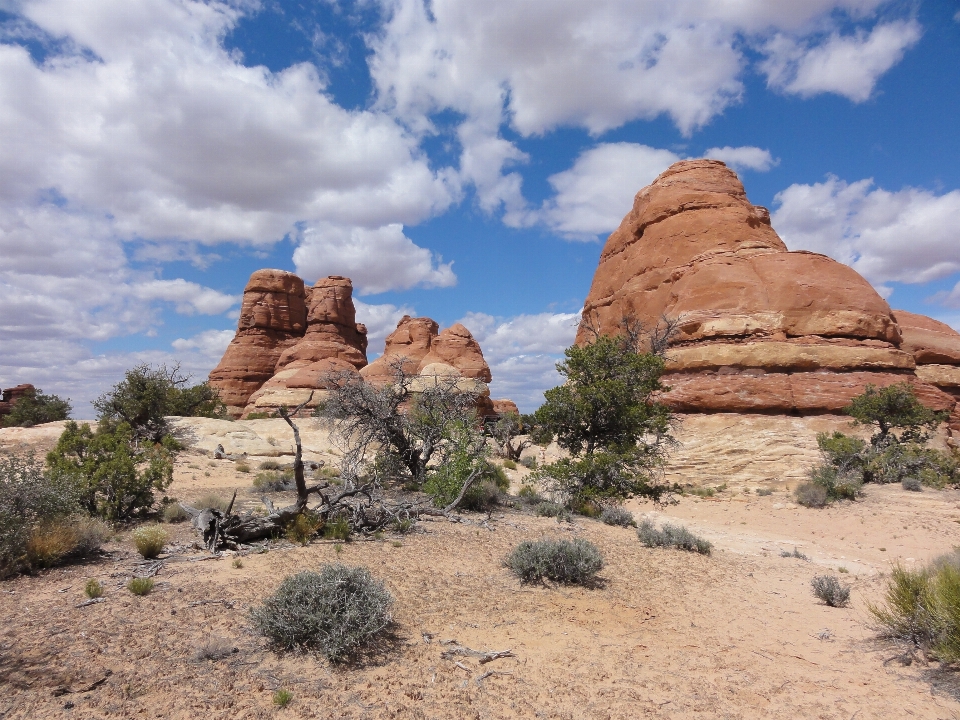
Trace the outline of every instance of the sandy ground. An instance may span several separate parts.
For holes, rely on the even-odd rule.
[[[960,491],[908,493],[897,487],[869,488],[864,500],[815,511],[794,506],[782,479],[771,496],[756,495],[770,477],[741,475],[711,499],[686,495],[672,507],[632,504],[635,515],[680,521],[716,543],[711,557],[643,548],[634,532],[582,518],[567,524],[509,509],[486,516],[466,513],[463,522],[423,521],[413,533],[336,545],[322,540],[305,547],[283,545],[243,556],[243,567],[233,568],[231,556],[206,561],[187,525],[170,526],[171,540],[151,596],[135,598],[123,587],[140,565],[127,533],[120,533],[104,559],[0,583],[0,676],[1,718],[260,718],[858,718],[957,718],[960,711],[953,675],[932,664],[900,664],[898,650],[876,640],[865,604],[879,600],[892,561],[922,562],[960,543]],[[335,668],[310,655],[276,655],[250,627],[246,612],[273,591],[285,575],[334,561],[367,566],[396,596],[394,637],[358,664]],[[523,586],[501,565],[502,558],[522,539],[575,536],[595,541],[607,558],[600,588]],[[236,463],[194,449],[179,457],[172,494],[190,501],[210,491],[224,495],[238,487],[238,501],[256,503],[249,474],[237,472]],[[844,567],[839,577],[853,586],[851,607],[837,610],[820,604],[809,591],[811,578]],[[447,639],[478,650],[511,650],[515,656],[481,665],[473,658],[443,659]],[[105,602],[82,607],[84,583],[95,576],[106,586]],[[212,639],[237,649],[218,661],[198,658],[198,650]],[[289,689],[294,700],[282,711],[271,705],[274,690]],[[796,546],[810,561],[779,556]]]

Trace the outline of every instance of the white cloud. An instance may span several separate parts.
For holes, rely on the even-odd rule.
[[[145,300],[161,300],[175,303],[177,313],[191,315],[197,313],[210,315],[223,313],[239,303],[242,296],[225,294],[182,279],[172,280],[153,280],[134,286],[132,290],[135,296]]]
[[[778,165],[780,160],[774,159],[768,150],[750,146],[736,147],[725,146],[708,149],[703,155],[704,158],[720,160],[737,170],[747,169],[761,172],[765,172]]]
[[[571,168],[551,176],[549,181],[556,194],[541,210],[541,219],[551,228],[569,237],[588,239],[595,239],[597,234],[613,231],[632,206],[635,194],[681,157],[672,152],[643,145],[623,142],[619,143],[600,144],[582,153]]]
[[[405,315],[415,316],[415,310],[408,306],[397,306],[390,304],[368,304],[354,299],[357,321],[364,324],[367,328],[368,347],[367,352],[368,360],[382,354],[387,336],[395,330],[401,318]]]
[[[807,97],[822,93],[835,93],[856,102],[862,102],[869,99],[879,78],[902,59],[904,53],[920,39],[923,30],[917,21],[909,20],[878,24],[869,33],[860,28],[852,36],[833,33],[822,43],[812,46],[802,40],[779,34],[764,46],[768,57],[760,66],[767,75],[769,85],[784,92]]]
[[[403,234],[403,225],[395,224],[373,229],[359,228],[346,228],[336,225],[324,224],[304,230],[300,244],[293,256],[298,274],[308,278],[321,277],[336,274],[351,277],[360,294],[377,293],[392,289],[405,289],[418,285],[426,287],[448,287],[456,284],[456,276],[453,272],[451,263],[446,263],[429,251],[416,245]]]
[[[227,347],[236,334],[231,330],[207,330],[187,339],[179,338],[170,343],[174,349],[181,352],[196,350],[202,355],[214,359],[217,363],[221,359]]]
[[[831,176],[824,182],[811,185],[795,184],[780,192],[774,200],[778,207],[772,216],[772,224],[791,250],[806,249],[826,254],[851,266],[875,284],[892,281],[919,283],[945,277],[960,270],[960,189],[939,196],[925,189],[907,187],[894,192],[875,187],[871,179],[850,183]]]
[[[491,395],[496,398],[511,398],[526,413],[542,405],[544,391],[559,384],[563,380],[554,367],[564,350],[572,344],[575,338],[579,317],[579,313],[544,313],[498,318],[482,313],[469,313],[459,321],[469,329],[479,343],[492,372]]]
[[[960,281],[949,291],[941,291],[936,293],[928,299],[931,302],[936,303],[951,308],[960,308]]]

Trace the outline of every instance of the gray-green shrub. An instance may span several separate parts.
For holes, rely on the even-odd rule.
[[[697,536],[692,533],[683,526],[666,523],[658,530],[652,521],[647,519],[642,521],[638,529],[638,537],[643,544],[648,547],[663,547],[680,549],[706,555],[712,553],[712,544],[705,539]]]
[[[603,509],[600,515],[600,520],[605,524],[623,527],[635,527],[636,523],[633,514],[624,508],[619,506],[611,506]]]
[[[604,565],[603,556],[595,545],[585,540],[578,538],[571,541],[559,540],[526,541],[519,544],[504,561],[506,566],[524,583],[536,582],[546,578],[556,582],[567,584],[589,584]]]
[[[814,595],[831,607],[843,607],[848,603],[850,595],[850,587],[842,585],[836,577],[832,576],[815,576],[811,582]]]
[[[392,596],[380,581],[376,580],[366,568],[332,564],[323,566],[319,572],[306,571],[285,578],[274,595],[266,599],[263,605],[251,611],[251,618],[256,628],[279,647],[288,650],[303,648],[319,652],[332,662],[344,660],[385,630],[391,622]]]

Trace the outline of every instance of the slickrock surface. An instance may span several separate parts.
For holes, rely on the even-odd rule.
[[[668,356],[665,400],[681,413],[720,412],[798,414],[836,413],[870,384],[882,387],[896,382],[911,381],[923,402],[939,410],[954,411],[958,397],[952,365],[960,364],[960,335],[942,323],[905,312],[894,313],[869,283],[852,269],[825,256],[807,252],[790,252],[771,226],[767,209],[751,204],[737,175],[720,161],[698,160],[677,162],[636,195],[633,208],[606,242],[582,317],[605,333],[616,333],[623,317],[632,316],[652,328],[663,317],[682,319]],[[583,323],[576,341],[586,343],[593,336]],[[931,368],[916,373],[918,364]]]

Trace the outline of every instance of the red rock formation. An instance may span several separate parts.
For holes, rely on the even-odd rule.
[[[585,306],[577,343],[588,342],[592,336],[587,323],[605,333],[616,333],[623,317],[632,316],[652,328],[662,317],[681,318],[680,329],[669,350],[664,399],[680,412],[835,413],[871,383],[880,387],[908,379],[925,402],[939,409],[952,409],[955,398],[913,372],[921,358],[952,357],[954,345],[927,319],[914,321],[904,335],[887,303],[852,269],[825,256],[807,252],[789,252],[772,227],[767,209],[751,205],[736,174],[719,161],[699,160],[676,163],[636,196],[633,208],[606,243]]]
[[[432,342],[438,335],[439,325],[430,318],[415,318],[405,315],[399,322],[396,329],[386,338],[384,354],[361,370],[361,375],[369,382],[391,382],[393,378],[392,362],[403,357],[403,370],[409,374],[417,372],[422,360],[429,353]]]
[[[37,391],[32,384],[22,384],[11,388],[3,389],[0,398],[0,419],[12,412],[13,406],[19,399],[28,394],[33,394]]]
[[[479,345],[467,328],[458,323],[442,331],[433,339],[428,353],[420,361],[419,370],[433,363],[443,363],[455,367],[463,377],[481,380],[489,384],[492,379],[489,367],[484,359]]]
[[[515,402],[509,399],[495,399],[491,401],[494,413],[498,415],[514,414],[519,416],[520,414],[519,410]]]
[[[209,382],[216,389],[232,415],[239,415],[253,393],[273,376],[276,364],[284,350],[293,346],[306,330],[306,307],[303,281],[295,274],[280,270],[264,269],[253,273],[244,291],[237,333],[217,367],[210,373]]]

